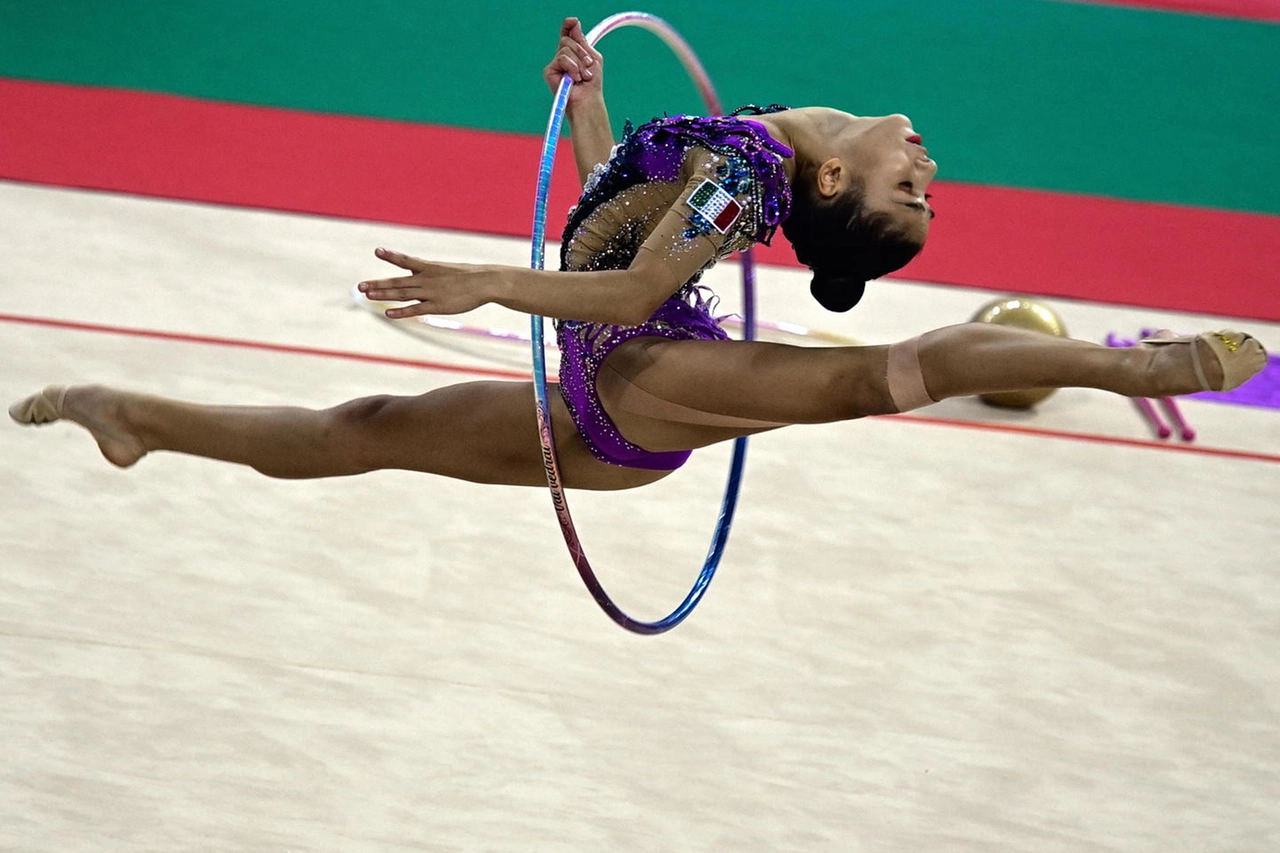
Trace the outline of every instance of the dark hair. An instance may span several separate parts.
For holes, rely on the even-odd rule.
[[[867,210],[863,188],[856,185],[835,198],[824,198],[818,194],[814,170],[802,168],[793,183],[792,210],[781,226],[798,259],[813,270],[810,293],[826,309],[837,312],[849,311],[861,299],[867,281],[901,268],[918,254],[924,245],[909,234],[888,213]]]

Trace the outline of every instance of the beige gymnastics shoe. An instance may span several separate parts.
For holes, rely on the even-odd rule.
[[[49,386],[39,393],[21,400],[9,407],[9,415],[15,422],[25,425],[37,425],[51,423],[61,419],[65,397],[67,390],[66,386]]]
[[[1267,364],[1267,353],[1260,343],[1249,334],[1231,331],[1204,332],[1195,336],[1174,336],[1164,333],[1144,339],[1139,343],[1156,345],[1177,344],[1190,344],[1193,366],[1202,390],[1220,392],[1232,390],[1240,386],[1265,368]],[[1215,387],[1208,379],[1201,364],[1200,349],[1195,342],[1202,342],[1207,345],[1219,364],[1223,375],[1221,383]]]

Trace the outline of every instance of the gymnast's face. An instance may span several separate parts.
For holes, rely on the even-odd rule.
[[[854,117],[837,141],[836,174],[826,174],[829,182],[823,192],[842,193],[859,182],[865,195],[865,204],[868,209],[889,214],[903,230],[923,244],[927,236],[933,211],[928,202],[926,191],[937,170],[937,164],[930,158],[921,138],[912,127],[910,119],[901,114],[882,117]],[[824,172],[820,170],[819,179],[821,188]],[[828,160],[823,169],[834,163]]]

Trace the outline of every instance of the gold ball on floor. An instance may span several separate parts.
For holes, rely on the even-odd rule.
[[[1065,325],[1062,320],[1052,309],[1040,302],[1023,297],[1001,297],[984,304],[974,315],[970,321],[1011,326],[1061,337],[1067,337]],[[980,395],[982,401],[993,406],[1024,409],[1032,407],[1050,396],[1056,389],[1042,388]]]

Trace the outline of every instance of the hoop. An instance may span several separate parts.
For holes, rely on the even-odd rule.
[[[700,601],[717,568],[726,545],[739,492],[748,438],[735,439],[726,487],[710,548],[699,575],[685,599],[668,615],[654,622],[642,622],[627,615],[608,595],[592,570],[574,526],[561,480],[552,432],[547,386],[543,316],[531,316],[531,344],[538,426],[549,490],[565,542],[579,574],[600,607],[621,627],[639,634],[663,633],[681,623]],[[702,95],[710,114],[722,114],[723,110],[707,74],[687,43],[664,21],[647,13],[625,12],[606,18],[586,35],[592,46],[607,33],[622,26],[638,26],[657,34],[677,56]],[[539,168],[532,238],[532,269],[544,269],[546,209],[554,158],[572,79],[563,77],[551,109]],[[755,338],[754,265],[750,250],[742,256],[743,335],[748,341]]]

